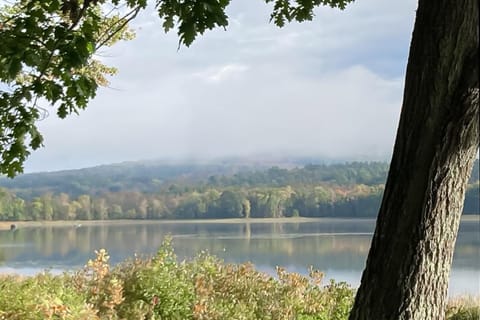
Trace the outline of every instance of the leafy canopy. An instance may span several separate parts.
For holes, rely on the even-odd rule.
[[[128,25],[147,4],[146,0],[19,0],[0,5],[0,173],[12,177],[23,171],[23,164],[30,152],[42,146],[43,138],[35,123],[45,118],[52,109],[61,118],[86,108],[90,100],[95,97],[98,87],[108,85],[107,76],[115,74],[116,69],[105,65],[98,57],[99,50],[112,45],[121,40],[131,39],[134,35]],[[165,33],[175,28],[179,37],[179,44],[189,46],[196,38],[207,30],[228,26],[228,17],[225,11],[231,0],[156,0],[155,7],[162,22]],[[311,20],[314,16],[313,8],[323,5],[344,9],[347,4],[354,0],[264,0],[273,4],[271,20],[281,28],[286,22]]]

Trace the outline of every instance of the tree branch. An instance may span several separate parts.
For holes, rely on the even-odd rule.
[[[110,40],[120,31],[131,21],[137,16],[141,8],[142,7],[138,6],[128,13],[118,21],[111,26],[111,27],[104,33],[109,35],[97,45],[96,44],[95,51],[97,50],[106,44]],[[120,22],[122,22],[113,32],[109,33]]]

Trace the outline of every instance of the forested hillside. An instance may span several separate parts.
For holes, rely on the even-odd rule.
[[[263,165],[239,165],[226,163],[217,165],[177,165],[134,163],[50,173],[27,174],[10,180],[0,178],[0,220],[41,220],[138,219],[179,219],[273,217],[375,217],[379,207],[388,169],[388,163],[372,162],[354,162],[328,165],[309,164],[297,167],[291,163],[267,168]],[[467,193],[464,213],[480,213],[479,200],[478,164],[477,160]]]
[[[67,193],[71,198],[84,194],[92,195],[105,192],[131,191],[146,192],[155,192],[163,184],[170,180],[178,181],[187,178],[189,183],[195,183],[205,179],[212,175],[228,175],[245,170],[251,170],[257,166],[244,166],[232,164],[227,165],[221,164],[185,164],[175,165],[166,163],[148,162],[133,162],[129,163],[114,164],[82,169],[28,174],[20,175],[14,179],[0,178],[0,186],[11,190],[23,198],[28,199],[47,193]]]

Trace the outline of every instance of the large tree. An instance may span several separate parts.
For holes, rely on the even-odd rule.
[[[479,59],[478,50],[479,2],[475,0],[419,0],[407,68],[402,110],[392,159],[383,198],[367,263],[350,319],[443,319],[450,270],[467,184],[479,144]]]
[[[478,43],[479,3],[475,0],[420,0],[418,7],[408,63],[401,117],[386,187],[368,260],[350,319],[443,319],[451,263],[467,183],[479,144],[479,96]],[[126,24],[147,3],[139,0],[118,1],[66,0],[20,1],[0,12],[0,97],[0,152],[1,156],[0,171],[13,176],[20,171],[30,149],[40,147],[42,140],[34,122],[41,117],[38,102],[45,101],[57,107],[57,114],[63,117],[86,106],[110,70],[94,60],[93,56],[98,49],[128,35]],[[188,45],[207,29],[228,26],[225,10],[230,0],[156,0],[156,6],[166,31],[177,27],[181,43]],[[264,0],[275,3],[271,18],[279,27],[292,20],[301,21],[313,19],[313,9],[321,4],[343,9],[350,0]],[[113,18],[104,10],[108,7],[119,12]]]

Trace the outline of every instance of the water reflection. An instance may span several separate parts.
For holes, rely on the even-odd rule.
[[[285,266],[291,271],[306,272],[309,265],[326,272],[328,276],[357,285],[369,247],[374,224],[373,220],[326,220],[302,223],[192,223],[163,223],[153,222],[119,225],[104,224],[77,228],[73,226],[25,228],[13,231],[0,231],[0,258],[3,268],[25,268],[35,270],[48,268],[61,269],[70,269],[82,267],[96,249],[105,248],[109,251],[113,263],[117,263],[137,253],[154,254],[166,235],[173,235],[175,251],[181,259],[192,257],[202,250],[206,250],[230,262],[252,261],[260,269],[271,273],[277,265]],[[459,292],[480,293],[480,232],[478,223],[464,221],[461,225],[461,230],[457,240],[451,289]]]

